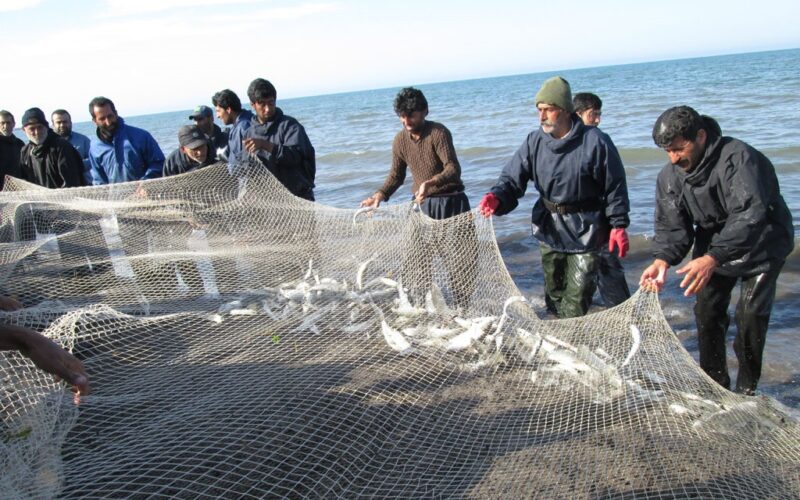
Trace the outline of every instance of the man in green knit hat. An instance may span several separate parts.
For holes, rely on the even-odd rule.
[[[531,182],[540,195],[532,210],[533,235],[539,241],[545,281],[546,304],[549,310],[561,318],[586,315],[594,293],[601,245],[609,244],[609,251],[617,251],[623,258],[629,247],[627,234],[629,202],[624,168],[617,150],[610,138],[597,127],[587,127],[574,112],[570,85],[563,77],[553,77],[544,82],[535,98],[541,126],[532,132],[504,168],[496,184],[480,201],[479,210],[484,216],[503,215],[513,210]]]

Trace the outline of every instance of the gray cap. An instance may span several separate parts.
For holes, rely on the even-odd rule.
[[[208,140],[207,136],[194,125],[185,125],[180,128],[178,135],[180,146],[191,149],[195,149],[203,145],[206,145]]]

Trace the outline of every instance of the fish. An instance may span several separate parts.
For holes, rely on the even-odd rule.
[[[405,291],[401,283],[398,282],[397,290],[398,292],[398,306],[392,309],[397,315],[409,317],[417,316],[425,312],[425,309],[414,306],[411,304]]]
[[[389,326],[385,320],[381,320],[381,327],[384,338],[389,346],[391,348],[402,355],[410,354],[413,350],[412,346],[400,332]]]
[[[375,260],[375,256],[368,259],[360,264],[357,271],[356,280],[356,285],[359,291],[364,288],[363,283],[364,274],[369,263]]]
[[[641,341],[641,334],[639,330],[635,325],[631,324],[630,329],[633,342],[630,350],[627,356],[623,362],[619,367],[623,367],[628,364],[639,349]]]
[[[356,225],[358,216],[359,216],[365,213],[376,210],[375,208],[370,206],[371,207],[365,207],[357,209],[354,213],[352,221],[354,227]]]
[[[437,314],[448,314],[449,309],[439,286],[432,282],[431,288],[425,295],[425,308],[428,313],[432,315]]]
[[[489,316],[491,317],[485,317],[474,319],[468,329],[452,338],[448,342],[446,346],[446,350],[451,351],[456,351],[465,349],[471,345],[473,341],[479,340],[483,335],[488,327],[496,318]]]

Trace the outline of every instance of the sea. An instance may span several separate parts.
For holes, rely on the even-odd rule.
[[[570,82],[573,92],[594,92],[604,101],[601,129],[610,136],[620,152],[625,167],[631,204],[631,253],[623,260],[630,289],[637,290],[640,274],[651,261],[655,183],[658,172],[668,159],[653,143],[650,132],[661,111],[676,105],[687,105],[718,120],[724,134],[741,139],[765,153],[775,166],[784,198],[793,214],[796,234],[800,235],[800,67],[800,49],[785,50],[577,69],[438,83],[419,83],[411,77],[401,85],[422,89],[429,103],[429,119],[444,124],[452,133],[467,193],[474,209],[530,131],[539,126],[533,97],[544,79],[560,74]],[[390,167],[392,139],[402,126],[393,111],[393,98],[401,87],[287,99],[280,99],[280,82],[275,82],[279,92],[278,107],[303,123],[317,154],[316,202],[340,208],[355,208],[381,185]],[[781,274],[769,328],[759,392],[793,408],[800,408],[800,250],[797,244]],[[530,212],[537,195],[532,187],[513,213],[493,219],[494,228],[504,262],[520,291],[541,309],[543,305],[543,277],[537,243],[531,235]],[[697,339],[693,313],[694,297],[683,297],[675,269],[670,269],[669,280],[659,298],[666,318],[685,348],[697,359]],[[166,154],[176,148],[178,127],[189,123],[190,109],[140,116],[126,116],[124,108],[118,110],[128,123],[149,130]],[[409,179],[389,203],[409,203],[411,195]],[[732,322],[729,334],[729,366],[735,380],[736,359],[731,346],[736,326]],[[74,129],[90,136],[95,133],[91,122],[76,123]],[[732,317],[739,291],[735,291],[729,311]],[[246,89],[233,89],[246,102]],[[602,309],[597,296],[592,311]],[[269,73],[253,76],[269,78]],[[219,89],[208,89],[208,96]]]

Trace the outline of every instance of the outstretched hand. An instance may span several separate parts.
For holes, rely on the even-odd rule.
[[[37,367],[62,379],[73,386],[75,404],[79,404],[81,395],[90,394],[89,379],[81,362],[53,341],[35,331],[25,327],[9,325],[1,325],[0,330],[0,346],[4,349],[16,349],[29,358]]]
[[[685,275],[679,286],[686,289],[683,296],[690,296],[699,293],[707,284],[711,278],[717,266],[717,262],[715,258],[709,255],[707,255],[694,259],[675,272]]]
[[[378,208],[380,204],[384,199],[382,193],[378,192],[369,197],[365,199],[360,203],[360,207],[368,207],[376,209]]]
[[[669,267],[666,261],[657,258],[653,263],[644,270],[640,278],[639,285],[650,291],[662,291],[666,277],[666,272]]]

